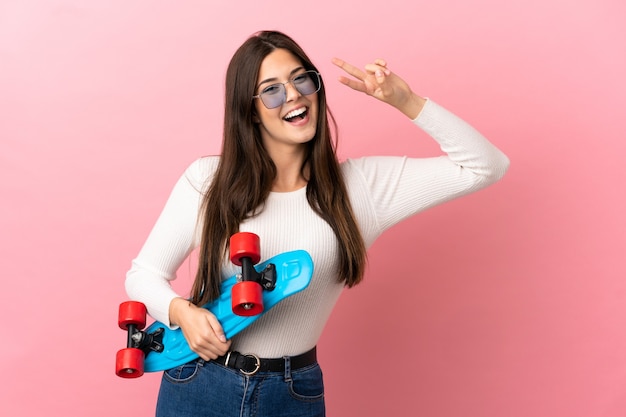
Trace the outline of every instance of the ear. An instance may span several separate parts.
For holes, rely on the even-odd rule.
[[[256,112],[255,111],[252,115],[252,119],[253,123],[260,124],[260,120]]]

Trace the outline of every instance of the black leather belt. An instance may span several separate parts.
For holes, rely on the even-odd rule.
[[[253,354],[242,354],[238,352],[229,352],[225,355],[217,358],[213,361],[224,366],[241,371],[244,375],[253,375],[259,372],[284,372],[287,358],[266,359],[260,358]],[[288,357],[291,369],[295,370],[317,363],[316,350],[316,346],[305,353],[292,357]]]

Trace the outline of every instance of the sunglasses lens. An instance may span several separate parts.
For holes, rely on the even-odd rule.
[[[266,107],[270,109],[278,107],[284,103],[286,94],[284,85],[280,84],[275,84],[267,87],[260,93],[260,97]]]
[[[307,71],[295,77],[292,81],[295,87],[301,94],[306,95],[312,94],[318,91],[320,87],[320,84],[318,74],[314,71]]]

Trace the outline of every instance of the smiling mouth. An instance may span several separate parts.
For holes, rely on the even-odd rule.
[[[290,112],[282,119],[288,122],[293,122],[304,119],[307,116],[308,112],[308,108],[304,107],[297,109]]]

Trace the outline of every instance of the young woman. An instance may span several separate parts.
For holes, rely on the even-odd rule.
[[[338,79],[346,86],[393,106],[437,141],[445,155],[436,158],[370,157],[338,162],[330,129],[334,121],[327,106],[324,81],[314,65],[293,39],[279,32],[259,32],[248,39],[234,54],[226,74],[226,105],[222,156],[200,158],[191,164],[175,186],[162,213],[127,275],[126,286],[130,298],[144,302],[151,316],[173,328],[180,327],[190,346],[201,358],[185,365],[164,372],[157,407],[157,416],[325,416],[322,375],[315,354],[315,345],[343,288],[357,285],[363,278],[367,248],[389,227],[427,208],[488,186],[501,178],[509,165],[507,157],[467,124],[432,101],[419,96],[379,58],[361,70],[337,58],[332,62],[351,76]],[[309,288],[283,301],[234,338],[227,341],[219,322],[208,310],[197,307],[218,296],[220,282],[237,272],[227,257],[229,236],[239,231],[255,232],[261,239],[262,260],[289,250],[304,249],[311,254],[316,268]],[[170,283],[182,262],[199,247],[199,265],[190,301],[173,292]],[[248,371],[256,369],[256,358],[261,358],[262,369],[250,376]]]

